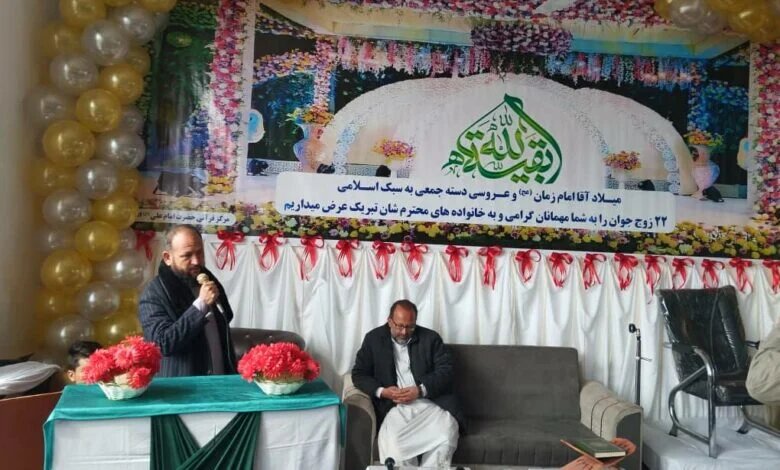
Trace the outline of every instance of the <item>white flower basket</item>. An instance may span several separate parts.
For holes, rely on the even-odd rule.
[[[275,382],[255,379],[255,382],[262,391],[267,395],[272,396],[276,396],[292,394],[302,387],[305,382],[304,380],[293,382]]]
[[[139,396],[147,390],[148,386],[136,389],[124,384],[121,385],[109,383],[98,383],[99,386],[109,400],[121,400],[134,398]]]

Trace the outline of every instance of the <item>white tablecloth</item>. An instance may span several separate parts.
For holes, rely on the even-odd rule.
[[[55,421],[53,470],[148,470],[150,461],[151,435],[151,424],[148,418],[141,418],[80,421],[59,420]],[[259,435],[254,468],[287,470],[304,469],[338,469],[339,459],[339,410],[337,405],[322,408],[294,411],[266,411],[261,413]],[[209,441],[234,417],[236,413],[210,412],[181,415],[182,420],[201,447]]]

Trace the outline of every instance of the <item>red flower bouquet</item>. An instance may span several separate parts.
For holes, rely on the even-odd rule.
[[[241,376],[248,381],[255,381],[266,393],[271,395],[292,393],[306,381],[311,381],[318,377],[320,370],[320,366],[313,358],[294,343],[284,342],[259,345],[252,348],[242,357],[238,364],[238,371]]]
[[[98,383],[110,398],[129,398],[129,396],[112,397],[107,389],[115,391],[119,388],[126,390],[131,389],[136,391],[132,396],[137,396],[147,388],[155,374],[160,370],[161,353],[158,347],[153,343],[144,341],[140,336],[131,336],[116,345],[95,351],[89,358],[83,372],[83,378],[86,383]]]

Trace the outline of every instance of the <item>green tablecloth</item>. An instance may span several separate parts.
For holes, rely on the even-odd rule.
[[[66,387],[58,403],[44,425],[45,453],[45,470],[50,470],[52,464],[55,420],[89,420],[144,417],[205,412],[227,412],[242,413],[301,410],[340,405],[339,397],[320,379],[307,383],[294,395],[268,397],[255,384],[244,381],[239,375],[208,376],[154,379],[148,390],[139,397],[127,400],[109,401],[97,385],[72,385]],[[345,411],[342,405],[340,409],[342,436],[345,428]]]

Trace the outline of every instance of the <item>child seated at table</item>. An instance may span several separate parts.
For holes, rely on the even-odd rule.
[[[76,384],[83,383],[82,374],[84,366],[88,363],[88,359],[91,354],[102,347],[100,343],[93,341],[75,341],[70,347],[68,351],[68,360],[66,368],[66,375],[69,381]]]

